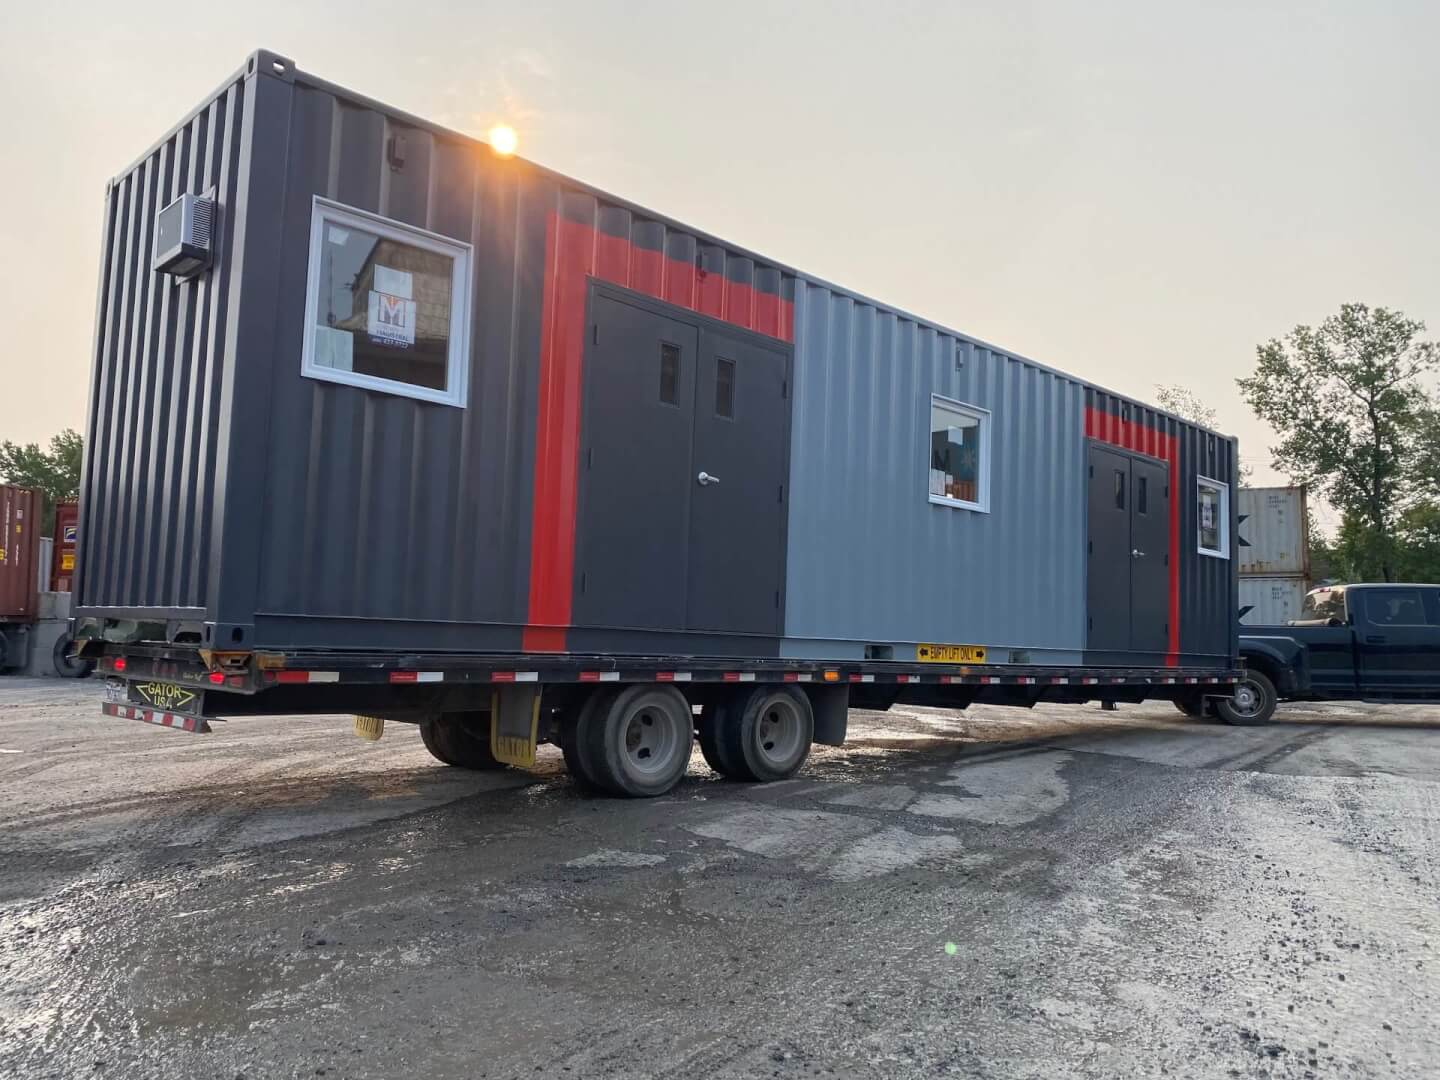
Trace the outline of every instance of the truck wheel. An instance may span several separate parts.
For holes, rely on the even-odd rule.
[[[419,724],[422,741],[433,756],[447,765],[474,770],[495,770],[506,768],[505,764],[495,759],[490,750],[490,714],[485,712],[443,714]]]
[[[1215,710],[1220,719],[1227,724],[1242,726],[1258,726],[1267,723],[1274,714],[1278,701],[1276,689],[1270,679],[1260,671],[1249,669],[1243,679],[1237,683],[1233,697],[1215,699]]]
[[[54,669],[59,676],[67,678],[85,678],[92,674],[95,668],[95,661],[72,658],[69,654],[69,650],[75,641],[69,633],[61,635],[56,641],[52,655]]]
[[[809,698],[804,692],[789,686],[771,687],[761,686],[720,710],[718,732],[721,745],[721,760],[731,770],[727,775],[762,782],[784,779],[794,774],[808,757],[813,740],[814,717]]]
[[[570,709],[563,718],[560,727],[560,740],[563,757],[568,771],[578,784],[586,788],[599,787],[596,778],[588,771],[585,754],[582,749],[594,716],[608,707],[610,701],[619,691],[607,689],[591,692],[578,709]]]
[[[693,741],[694,718],[687,698],[672,686],[640,685],[631,686],[606,699],[577,731],[581,767],[602,790],[621,797],[655,797],[670,791],[679,781],[688,767]]]

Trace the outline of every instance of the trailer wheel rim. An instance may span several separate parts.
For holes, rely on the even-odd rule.
[[[785,767],[793,760],[801,748],[803,740],[803,723],[798,707],[786,697],[778,696],[766,702],[757,720],[755,730],[755,748],[768,764],[779,767]]]
[[[1242,682],[1237,685],[1232,698],[1232,707],[1236,713],[1245,716],[1256,715],[1259,711],[1264,697],[1253,684],[1248,682]]]
[[[627,720],[624,731],[623,748],[629,768],[637,774],[648,778],[666,773],[670,770],[680,741],[667,710],[647,705],[635,710]]]

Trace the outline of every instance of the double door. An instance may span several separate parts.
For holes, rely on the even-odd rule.
[[[580,626],[780,636],[781,630],[789,434],[789,346],[659,304],[596,286],[591,298],[580,453],[574,621]]]
[[[1089,492],[1088,504],[1087,647],[1091,652],[1164,653],[1168,650],[1170,489],[1169,467],[1158,460],[1091,443],[1088,456]]]

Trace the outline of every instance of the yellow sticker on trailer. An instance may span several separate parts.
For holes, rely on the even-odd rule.
[[[916,646],[916,658],[918,662],[937,663],[984,663],[986,659],[986,647],[974,645],[960,645],[921,643]]]

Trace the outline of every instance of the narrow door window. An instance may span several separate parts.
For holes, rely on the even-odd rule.
[[[735,381],[735,361],[717,356],[716,368],[715,412],[718,417],[734,419]]]
[[[680,362],[680,348],[673,344],[666,342],[660,345],[660,370],[659,397],[662,404],[677,405]]]

